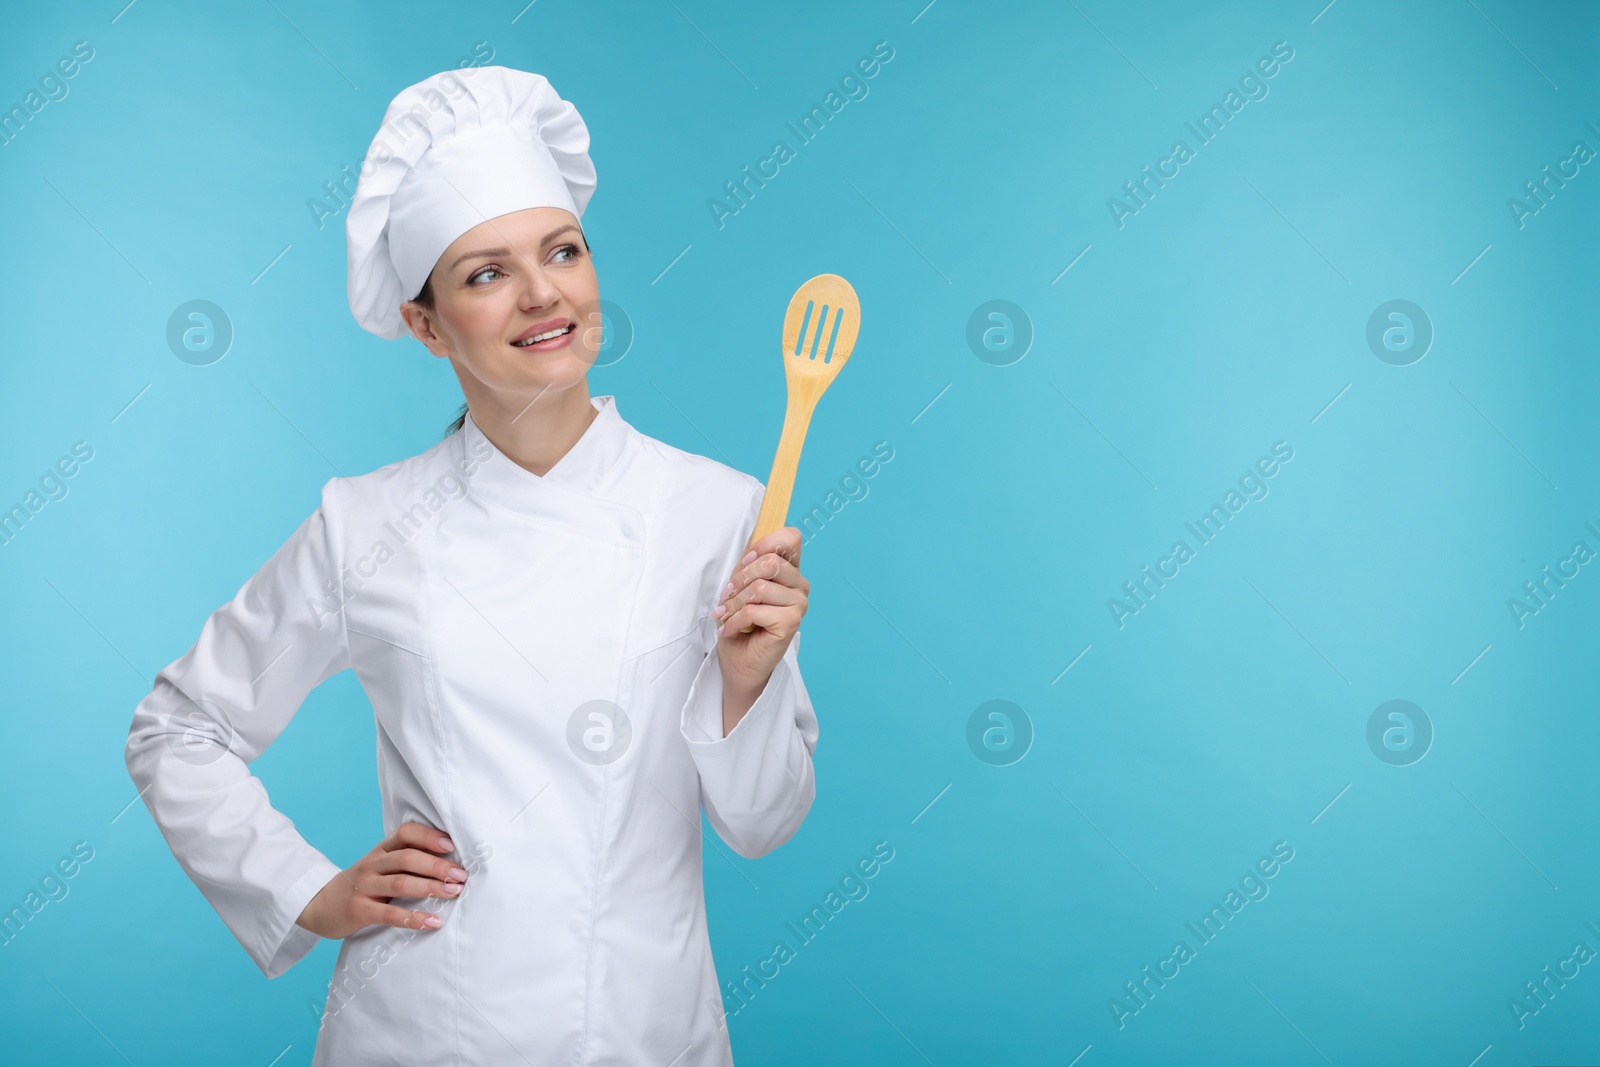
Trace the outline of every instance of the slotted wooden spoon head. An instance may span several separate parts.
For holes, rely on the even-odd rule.
[[[823,273],[804,282],[793,295],[786,311],[782,334],[782,350],[788,395],[783,428],[750,544],[755,543],[785,523],[805,435],[816,404],[853,351],[861,320],[859,301],[853,288],[843,277]],[[754,624],[743,626],[741,633],[750,633]]]
[[[792,390],[799,389],[811,404],[827,388],[851,354],[859,331],[861,317],[859,301],[854,289],[847,280],[835,274],[820,274],[803,283],[791,298],[784,320],[782,337],[785,372]]]

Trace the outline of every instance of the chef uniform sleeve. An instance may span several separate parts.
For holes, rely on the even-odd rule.
[[[291,820],[271,806],[265,788],[248,766],[277,738],[313,687],[350,665],[341,603],[335,594],[342,569],[336,544],[338,478],[323,486],[321,504],[231,600],[208,617],[193,648],[158,673],[151,692],[136,707],[125,751],[127,769],[176,859],[267,978],[278,977],[307,954],[320,938],[294,922],[307,903],[342,869],[303,839]]]
[[[679,724],[699,773],[702,802],[708,819],[720,837],[739,855],[754,859],[772,851],[793,837],[816,797],[812,757],[819,734],[818,721],[799,669],[798,656],[802,633],[798,630],[754,703],[730,733],[723,735],[723,684],[715,638],[692,683]],[[732,573],[754,529],[765,487],[751,478],[755,493],[737,535],[724,552],[721,576]]]

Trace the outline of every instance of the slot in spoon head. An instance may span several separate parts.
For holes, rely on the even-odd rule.
[[[820,380],[824,389],[848,359],[853,349],[860,327],[860,305],[855,291],[847,280],[835,274],[822,274],[809,279],[797,289],[790,302],[784,319],[782,340],[786,375]]]

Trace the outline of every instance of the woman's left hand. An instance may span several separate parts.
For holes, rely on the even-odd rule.
[[[803,537],[796,527],[783,527],[754,542],[735,570],[711,616],[719,623],[718,653],[725,690],[755,700],[796,634],[808,604],[809,583],[798,571]],[[755,627],[749,634],[739,632],[749,624]]]

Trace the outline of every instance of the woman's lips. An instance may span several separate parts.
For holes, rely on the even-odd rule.
[[[558,336],[532,344],[522,345],[513,343],[513,347],[517,347],[520,351],[546,351],[558,349],[569,344],[572,337],[575,332],[575,326],[569,324],[566,332]]]

